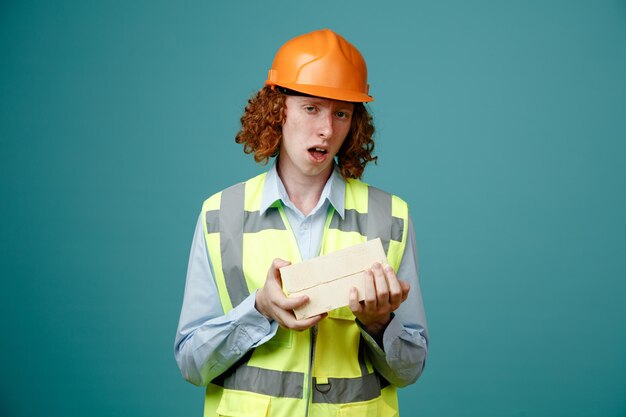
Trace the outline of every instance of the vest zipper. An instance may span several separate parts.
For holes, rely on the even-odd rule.
[[[311,337],[310,338],[310,350],[309,373],[308,378],[307,401],[305,415],[305,417],[309,417],[309,406],[312,402],[313,379],[312,374],[312,370],[315,357],[315,349],[318,325],[316,323],[310,330]],[[326,233],[328,229],[334,213],[334,208],[331,204],[329,206],[328,212],[324,227],[319,249],[317,255],[320,256],[323,252],[324,245],[326,240]]]
[[[317,324],[310,329],[310,347],[309,368],[307,386],[308,384],[307,393],[307,400],[305,412],[305,417],[309,417],[309,406],[312,401],[312,397],[313,381],[312,372],[313,364],[315,356],[315,349],[317,330]]]
[[[315,354],[315,347],[317,332],[317,324],[310,328],[310,344],[309,371],[307,381],[306,397],[307,399],[305,411],[305,417],[308,417],[309,413],[309,406],[312,402],[312,396],[313,382],[312,371]],[[278,205],[279,213],[286,227],[291,233],[292,243],[298,250],[299,259],[295,260],[298,262],[302,262],[302,255],[300,254],[299,247],[297,240],[286,215],[282,203]],[[328,213],[326,219],[319,251],[318,256],[323,253],[323,249],[326,239],[326,233],[328,229],[334,213],[334,206],[329,205]]]

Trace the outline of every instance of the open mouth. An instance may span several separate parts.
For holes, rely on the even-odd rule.
[[[328,151],[324,149],[316,147],[313,147],[308,149],[308,151],[312,157],[314,159],[320,161],[324,159],[325,159],[326,155],[327,155]]]

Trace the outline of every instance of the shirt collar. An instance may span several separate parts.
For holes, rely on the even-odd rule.
[[[284,202],[289,199],[283,184],[277,173],[276,163],[274,163],[266,174],[264,185],[260,210],[260,214],[264,214],[267,209],[272,206],[278,201]],[[336,164],[325,186],[321,196],[322,199],[326,198],[343,220],[345,209],[345,194],[346,184]]]

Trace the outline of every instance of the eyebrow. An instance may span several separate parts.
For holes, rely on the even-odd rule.
[[[324,104],[326,99],[315,97],[299,97],[302,99],[302,103],[303,105],[308,103],[317,104]],[[336,111],[347,111],[352,112],[354,109],[354,105],[355,104],[346,102],[347,103],[342,103],[335,108]],[[349,105],[352,104],[352,106]]]

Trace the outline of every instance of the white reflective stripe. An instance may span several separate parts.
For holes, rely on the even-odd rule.
[[[262,216],[259,211],[245,211],[244,214],[243,233],[256,233],[265,230],[287,230],[287,229],[280,215],[279,210],[275,207],[270,207]]]
[[[391,240],[392,240],[396,241],[401,243],[404,230],[404,222],[403,218],[395,217],[396,216],[392,217],[391,228]]]
[[[337,229],[344,232],[357,232],[361,234],[366,230],[368,215],[365,213],[361,213],[353,209],[344,209],[344,218],[342,219],[340,215],[335,211],[331,220],[329,227],[331,229]]]
[[[231,372],[227,370],[227,375],[219,376],[213,383],[227,389],[246,391],[275,397],[296,398],[303,398],[303,394],[304,374],[299,372],[279,371],[267,369],[245,365],[241,365]]]
[[[221,196],[219,222],[220,238],[220,245],[224,278],[231,302],[233,307],[239,305],[249,294],[243,271],[243,243],[244,197],[245,183],[239,183],[223,191]]]
[[[392,216],[392,195],[381,190],[375,187],[368,186],[368,213],[361,213],[353,209],[345,209],[343,220],[338,213],[334,213],[329,226],[330,229],[336,229],[345,232],[356,232],[364,236],[369,240],[379,237],[381,239],[385,252],[388,253],[390,240],[401,242],[404,229],[404,219]]]
[[[365,231],[367,230],[368,214],[359,212],[353,209],[345,209],[343,220],[337,212],[333,213],[329,227],[331,229],[336,229],[345,232],[356,232],[365,236]],[[404,226],[404,222],[402,218],[396,217],[392,217],[390,234],[391,240],[401,242]]]
[[[303,398],[304,374],[298,372],[278,371],[245,365],[241,365],[217,378],[212,382],[227,389],[252,392],[275,397],[292,398]],[[315,388],[312,393],[312,402],[317,403],[329,403],[338,404],[371,400],[380,396],[381,390],[384,386],[383,381],[376,373],[372,373],[353,378],[328,378],[326,383],[317,385],[317,380],[313,377],[313,384]]]
[[[313,377],[315,389],[311,400],[315,403],[325,403],[340,404],[370,400],[381,396],[381,381],[376,373],[373,373],[354,378],[329,378],[327,383],[318,385]]]
[[[243,233],[256,233],[265,230],[287,230],[277,208],[270,207],[262,216],[259,211],[245,211],[243,219]],[[210,210],[205,213],[205,220],[207,227],[207,233],[216,233],[220,232],[220,224],[219,220],[220,216],[220,210]]]
[[[220,210],[210,210],[205,213],[205,221],[207,229],[207,234],[214,233],[219,233],[219,216]]]
[[[392,219],[392,197],[389,193],[384,192],[377,188],[370,186],[368,188],[368,210],[367,233],[367,239],[372,240],[378,237],[381,239],[385,252],[388,253],[389,243],[391,239]]]
[[[220,245],[222,260],[222,268],[229,297],[233,307],[242,302],[249,294],[243,271],[243,233],[255,233],[265,230],[287,230],[277,208],[270,208],[262,215],[257,211],[243,211],[245,183],[241,183],[222,191],[220,210],[210,210],[205,213],[205,219],[208,233],[220,233]]]

